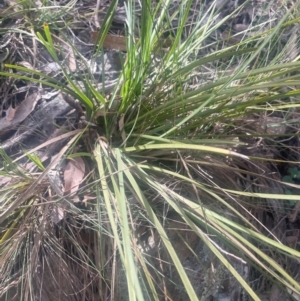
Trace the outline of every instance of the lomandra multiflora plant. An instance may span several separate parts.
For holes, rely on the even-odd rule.
[[[59,150],[54,160],[47,164],[34,155],[34,150],[25,150],[24,155],[39,168],[32,173],[2,152],[3,164],[2,175],[8,179],[1,189],[1,290],[3,299],[15,293],[23,300],[51,300],[51,295],[56,298],[100,300],[202,300],[223,290],[233,299],[232,293],[260,301],[259,290],[264,284],[270,289],[273,283],[286,298],[300,295],[299,280],[289,267],[297,262],[300,253],[273,229],[288,213],[285,200],[299,202],[299,195],[285,195],[278,168],[293,160],[280,157],[279,151],[289,153],[288,139],[279,139],[289,132],[280,130],[288,124],[291,128],[297,124],[299,97],[297,42],[289,30],[295,28],[298,16],[297,6],[290,7],[273,19],[250,25],[237,37],[227,30],[228,40],[210,39],[246,8],[246,2],[223,18],[216,2],[196,5],[193,1],[183,1],[176,6],[172,1],[154,3],[146,0],[139,3],[128,1],[123,5],[127,15],[124,23],[127,53],[119,54],[123,69],[108,94],[97,87],[98,81],[86,59],[66,37],[65,40],[77,61],[86,67],[76,73],[61,57],[63,47],[56,38],[55,20],[49,20],[40,28],[29,31],[26,26],[18,32],[24,36],[28,35],[48,52],[60,69],[60,77],[47,75],[39,70],[15,64],[6,64],[1,76],[53,88],[72,98],[74,108],[82,115],[65,146]],[[91,61],[102,53],[102,47],[117,10],[117,1],[112,1],[102,22]],[[63,174],[62,187],[58,188],[49,173],[59,166]],[[202,276],[192,274],[183,254],[198,263]],[[202,283],[211,283],[215,290],[196,285],[199,276]],[[34,7],[35,14],[42,16],[46,8]],[[207,253],[199,253],[196,249],[205,245]],[[271,217],[272,225],[265,224],[265,216]],[[78,175],[71,178],[70,168]],[[224,287],[225,280],[229,280],[229,289]],[[238,267],[248,270],[245,276]],[[291,47],[297,52],[291,57]],[[238,282],[238,290],[231,289]],[[203,267],[208,259],[208,269]]]

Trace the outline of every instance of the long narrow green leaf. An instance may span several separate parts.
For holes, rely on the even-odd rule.
[[[239,191],[224,189],[224,191],[237,195],[240,195],[253,197],[267,199],[274,199],[287,200],[300,201],[300,195],[295,195],[277,194],[261,193],[251,192],[247,192]]]
[[[207,212],[206,210],[206,215],[211,215],[215,218],[220,220],[224,223],[225,223],[231,227],[236,229],[240,232],[242,232],[251,237],[258,240],[259,242],[263,242],[264,244],[272,246],[279,250],[282,250],[286,255],[291,256],[291,255],[300,258],[300,252],[270,238],[256,231],[254,231],[239,224],[235,223],[235,222],[228,219],[223,216],[221,216],[215,212],[208,210]]]
[[[263,267],[267,271],[280,281],[282,282],[284,281],[286,286],[288,286],[291,290],[295,291],[295,287],[298,290],[297,293],[300,292],[300,284],[299,284],[283,270],[283,268],[276,263],[273,259],[268,256],[263,252],[256,247],[249,241],[227,226],[219,220],[213,220],[220,225],[221,229],[223,229],[232,235],[238,238],[238,240],[251,249],[268,263],[287,279],[288,282],[283,280],[274,272],[263,264],[257,258],[257,263]],[[191,209],[200,214],[204,219],[204,214],[201,207],[183,197],[178,196],[178,200],[180,199],[183,203],[187,204]],[[214,213],[207,210],[205,212],[205,217],[209,216],[209,219],[213,219]],[[173,191],[169,193],[175,194]],[[256,259],[255,255],[252,259]]]
[[[106,175],[105,168],[103,162],[103,153],[101,145],[98,143],[95,148],[94,153],[95,158],[97,165],[100,177],[100,181],[102,190],[103,198],[105,202],[106,206],[107,213],[109,218],[111,227],[113,232],[114,238],[116,240],[122,261],[125,262],[125,257],[120,239],[120,238],[118,234],[117,226],[115,222],[115,218],[113,209],[111,205],[111,199],[112,197],[109,191],[109,187],[107,182],[106,179]]]
[[[128,220],[127,207],[128,206],[125,191],[123,175],[123,171],[124,167],[121,158],[120,153],[118,149],[116,149],[115,152],[117,160],[118,176],[118,184],[115,180],[113,176],[113,172],[107,164],[110,173],[112,176],[110,177],[112,181],[117,202],[118,210],[120,214],[119,220],[122,233],[122,241],[124,252],[124,257],[125,261],[124,263],[126,270],[128,289],[130,298],[134,301],[136,295],[138,300],[143,300],[143,296],[139,281],[138,279],[136,266],[133,253],[131,247],[131,239],[133,236],[129,227],[130,221]]]
[[[187,144],[179,143],[177,143],[172,144],[151,144],[141,145],[130,147],[123,148],[125,152],[138,152],[144,150],[165,149],[169,149],[173,150],[177,149],[188,150],[196,150],[200,151],[216,153],[224,155],[228,155],[240,157],[246,159],[248,159],[248,157],[244,155],[237,153],[233,151],[227,150],[221,148],[206,146]]]
[[[211,242],[208,238],[206,234],[205,234],[192,222],[178,205],[164,192],[164,187],[160,187],[162,185],[149,179],[148,176],[147,180],[151,186],[159,192],[164,198],[168,204],[170,204],[173,209],[180,214],[180,215],[186,222],[191,228],[203,241],[225,266],[233,275],[245,289],[253,299],[259,301],[259,298],[250,287],[246,282],[238,273],[222,254],[220,252]],[[196,206],[199,207],[199,205]]]
[[[94,109],[94,105],[93,103],[71,78],[70,76],[65,69],[61,64],[56,53],[55,46],[54,46],[50,31],[48,24],[44,25],[44,30],[47,40],[47,42],[40,33],[36,33],[40,41],[47,49],[57,64],[60,66],[65,78],[76,94],[78,99],[82,102],[86,109],[87,113],[87,118],[90,119],[92,115]]]
[[[161,238],[171,257],[173,262],[184,285],[191,301],[199,301],[193,287],[190,282],[182,265],[169,239],[168,238],[166,233],[163,227],[159,221],[156,215],[148,202],[146,198],[140,189],[136,181],[132,175],[129,170],[125,170],[124,172],[136,194],[139,198],[139,200],[144,207],[147,212],[149,217],[160,235]]]
[[[217,194],[210,190],[200,183],[182,175],[178,173],[164,169],[159,167],[148,165],[142,164],[137,165],[142,169],[150,170],[159,172],[161,174],[167,174],[179,179],[187,183],[194,185],[205,192],[213,197],[218,201],[229,209],[236,216],[240,218],[240,219],[251,227],[253,227],[253,225],[237,210],[226,201],[221,198]]]

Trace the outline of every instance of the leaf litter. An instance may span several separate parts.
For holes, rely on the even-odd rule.
[[[15,108],[13,108],[11,104],[7,109],[2,111],[5,113],[5,117],[0,118],[0,131],[17,125],[26,119],[34,109],[37,103],[41,98],[41,94],[40,92],[36,92],[29,95]]]
[[[71,196],[75,195],[78,190],[80,185],[82,182],[84,178],[85,172],[85,164],[84,160],[80,157],[77,157],[70,160],[69,161],[66,166],[64,172],[64,184],[65,182],[64,189],[64,193],[69,195],[67,196]]]
[[[69,160],[66,166],[59,171],[63,173],[63,177],[59,190],[55,191],[56,195],[68,197],[74,196],[78,193],[80,185],[83,183],[86,170],[86,166],[84,160],[78,156]],[[0,130],[6,129],[12,126],[16,126],[23,122],[34,110],[36,105],[45,91],[30,94],[19,104],[14,109],[11,103],[3,112],[6,115],[0,119]],[[112,49],[120,51],[126,51],[126,39],[125,34],[120,24],[124,23],[125,15],[122,7],[118,7],[116,12],[115,23],[112,29],[116,35],[108,35],[104,43],[104,48],[108,51]],[[88,54],[94,46],[98,32],[88,29],[91,37],[86,44],[78,42],[77,37],[81,31],[76,28],[86,29],[87,25],[87,19],[81,21],[79,17],[69,29],[68,38],[73,38],[74,44],[81,50],[81,54],[88,60]],[[235,21],[222,32],[217,33],[222,42],[229,42],[229,44],[233,44],[246,37],[248,25],[242,24],[246,18],[241,18],[241,14],[234,17]],[[24,61],[24,54],[28,56],[28,65],[34,65],[35,59],[37,59],[37,63],[36,70],[42,70],[53,63],[40,47],[38,51],[36,58],[30,57],[31,52],[26,49],[31,46],[28,39],[23,45],[24,51],[23,58],[21,49],[17,53],[16,63]],[[60,48],[63,59],[61,63],[65,63],[70,72],[76,73],[83,70],[77,67],[78,54],[74,53],[72,48],[58,42],[58,48]],[[119,64],[113,60],[108,63],[112,66],[111,70],[98,64],[97,68],[98,74],[101,67],[105,70],[105,81],[104,86],[109,86],[117,77],[120,71],[116,66]],[[51,220],[55,225],[64,220],[67,206],[62,205],[62,203],[54,206],[51,212]],[[59,115],[51,117],[51,122],[57,126],[63,126],[67,130],[71,128],[75,125],[76,116],[70,117],[69,121],[73,118],[68,127],[63,124],[58,124]],[[82,3],[88,10],[90,3],[83,1],[79,1],[80,5],[74,7],[74,17],[82,8]],[[50,135],[45,127],[45,135],[43,143],[49,139]],[[124,119],[119,120],[119,127],[123,130],[124,124]],[[122,130],[122,140],[126,141],[125,131]],[[295,57],[295,44],[291,45],[293,52],[293,57]],[[50,99],[43,102],[43,105],[54,100],[50,96]],[[104,8],[99,14],[100,18],[106,12]],[[55,76],[60,76],[60,71],[57,67]],[[235,6],[231,2],[222,13],[224,16],[226,9],[231,5]],[[208,41],[216,42],[213,37],[209,37]],[[95,197],[86,197],[87,202]],[[218,3],[224,5],[223,1],[218,1]],[[54,197],[48,201],[56,201]],[[5,178],[3,178],[1,183],[5,183]],[[172,6],[176,7],[176,0]],[[41,2],[37,5],[41,8]],[[212,51],[206,48],[206,52]],[[192,16],[191,22],[195,21]],[[293,215],[294,222],[296,215]],[[232,28],[236,32],[231,32]],[[52,155],[57,153],[55,150]],[[188,36],[188,27],[186,33]],[[66,122],[68,123],[67,117]]]

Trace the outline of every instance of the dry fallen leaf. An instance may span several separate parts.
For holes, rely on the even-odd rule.
[[[126,41],[126,37],[125,36],[117,35],[113,35],[107,34],[105,38],[103,43],[103,47],[107,49],[112,49],[122,51],[127,51]],[[163,39],[159,39],[159,42],[156,48],[156,50],[162,49],[166,49],[170,47],[171,47],[173,42],[171,38],[165,38]],[[96,44],[97,40],[99,32],[97,31],[92,31],[90,33],[92,41]],[[138,41],[138,39],[135,39],[136,44]]]
[[[126,43],[126,37],[124,36],[120,36],[107,34],[103,43],[103,47],[108,49],[112,49],[121,51],[125,51],[127,50]],[[91,35],[91,37],[94,43],[96,43],[98,36],[98,31],[94,31],[90,33]]]
[[[249,27],[249,25],[241,24],[235,24],[233,27],[233,29],[237,32],[241,32],[246,31]]]
[[[6,112],[6,116],[2,118],[0,118],[0,130],[3,130],[9,127],[16,125],[25,120],[28,115],[32,112],[37,102],[40,100],[41,96],[39,92],[35,92],[27,97],[25,99],[19,106],[14,109],[11,105],[5,112]]]
[[[92,196],[84,195],[83,198],[82,202],[85,203],[90,200],[95,200],[96,198],[96,196]]]
[[[73,158],[75,159],[70,160],[66,166],[64,173],[65,190],[65,194],[71,195],[77,192],[78,189],[84,177],[85,171],[85,164],[83,159],[79,157]]]
[[[55,206],[52,211],[51,214],[51,218],[52,222],[56,224],[61,220],[63,219],[65,215],[64,210],[64,209],[58,206]]]
[[[126,136],[124,128],[124,114],[120,119],[118,125],[119,125],[119,129],[121,133],[121,136],[124,143],[126,140]]]
[[[11,180],[12,182],[12,178],[11,177],[1,176],[0,179],[0,187],[1,187],[8,184]]]
[[[75,54],[72,48],[70,46],[69,52],[67,58],[68,56],[68,65],[71,72],[75,72],[77,68],[76,59]]]

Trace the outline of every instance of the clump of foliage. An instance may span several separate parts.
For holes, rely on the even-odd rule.
[[[276,48],[285,29],[297,22],[296,10],[290,9],[272,28],[263,28],[237,43],[218,48],[218,42],[213,44],[214,51],[210,54],[207,39],[228,20],[219,20],[215,2],[190,25],[188,17],[194,1],[183,1],[170,16],[171,1],[153,3],[146,0],[141,1],[141,23],[136,27],[138,4],[130,0],[126,4],[126,38],[127,52],[120,75],[111,93],[105,95],[96,86],[92,72],[75,76],[62,63],[59,55],[60,49],[54,42],[50,22],[34,32],[36,43],[42,44],[61,69],[63,81],[35,70],[14,64],[4,65],[9,71],[2,71],[0,75],[39,84],[57,89],[79,101],[85,112],[82,127],[72,132],[72,138],[50,165],[44,166],[38,158],[27,155],[41,170],[31,174],[1,152],[5,165],[1,175],[12,179],[7,186],[2,187],[0,223],[2,227],[1,248],[1,292],[6,293],[16,287],[28,298],[35,300],[46,296],[52,288],[44,286],[47,281],[72,301],[77,293],[92,300],[115,300],[161,300],[162,296],[167,300],[171,287],[180,284],[168,283],[164,275],[168,260],[179,277],[184,293],[191,300],[202,299],[188,274],[166,227],[169,215],[176,214],[186,229],[196,235],[239,283],[253,300],[260,300],[258,292],[236,269],[231,260],[231,254],[280,287],[289,294],[300,294],[299,282],[284,267],[300,257],[299,251],[283,243],[253,213],[256,208],[273,213],[276,223],[275,211],[288,200],[300,201],[299,195],[286,195],[280,183],[281,176],[275,171],[277,136],[260,126],[264,115],[285,116],[299,106],[298,71],[300,64],[297,58],[289,60],[284,46]],[[76,194],[85,202],[74,202],[73,196],[60,195],[47,178],[49,170],[60,160],[71,160],[82,156],[89,172]],[[118,1],[112,1],[102,25],[93,54],[98,55],[112,23]],[[142,226],[155,233],[154,249],[158,252],[152,257],[146,251],[139,233]],[[66,203],[65,218],[55,224],[51,218],[54,205]],[[172,33],[172,42],[167,49],[160,47],[167,31]],[[62,281],[53,281],[50,276],[53,270],[59,270]],[[182,237],[182,244],[189,246],[188,239]],[[276,261],[277,253],[287,261]],[[84,60],[74,47],[70,46],[80,59]],[[199,255],[192,249],[193,255],[200,261]],[[185,34],[189,26],[189,36]]]

